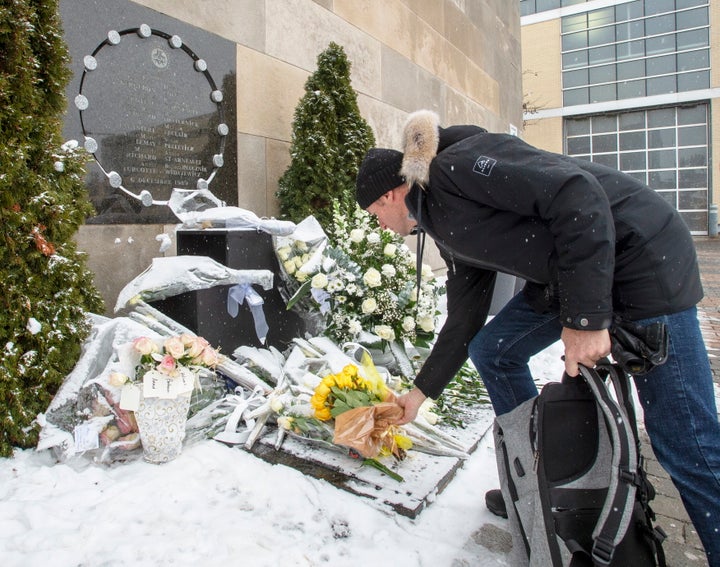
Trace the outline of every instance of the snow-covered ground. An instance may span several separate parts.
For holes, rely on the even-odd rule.
[[[489,433],[442,493],[415,519],[406,518],[370,499],[352,494],[286,466],[270,464],[242,450],[209,440],[187,446],[177,460],[158,466],[139,461],[110,467],[91,464],[81,457],[58,465],[49,451],[19,450],[13,458],[0,460],[0,563],[3,567],[70,566],[250,565],[255,566],[340,566],[447,567],[507,565],[507,555],[481,545],[505,523],[484,509],[484,492],[498,486],[492,437]],[[532,359],[533,374],[540,382],[562,376],[559,343]]]

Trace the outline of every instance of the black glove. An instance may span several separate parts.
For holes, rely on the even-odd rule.
[[[663,364],[667,359],[668,353],[669,337],[665,323],[661,322],[656,322],[648,326],[642,326],[630,321],[624,320],[618,317],[614,317],[612,325],[609,330],[611,338],[611,353],[615,361],[628,373],[632,375],[644,374],[650,371],[655,367]]]

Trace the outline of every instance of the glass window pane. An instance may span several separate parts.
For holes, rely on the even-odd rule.
[[[613,152],[617,151],[617,135],[613,133],[614,134],[606,134],[593,136],[592,141],[592,147],[593,153],[598,153]]]
[[[676,167],[675,150],[654,150],[652,151],[648,151],[648,160],[650,169],[655,169],[672,168]]]
[[[680,215],[683,220],[690,230],[696,232],[707,232],[708,226],[707,212],[681,212]]]
[[[631,112],[620,114],[618,118],[620,130],[629,130],[645,128],[645,112],[641,111],[637,112]]]
[[[562,51],[569,51],[575,49],[579,49],[587,46],[587,32],[581,31],[562,36]]]
[[[643,16],[643,0],[638,0],[628,3],[620,4],[615,7],[615,13],[616,21],[620,22],[623,21],[638,18]]]
[[[566,129],[566,135],[571,136],[575,135],[588,134],[590,133],[590,121],[587,117],[582,119],[567,119],[565,123]]]
[[[645,77],[645,64],[644,60],[636,60],[634,61],[630,61],[617,64],[617,80],[635,79]]]
[[[707,0],[676,0],[676,7],[678,10],[695,6],[703,5],[707,5]]]
[[[672,73],[675,73],[676,69],[676,59],[675,55],[664,56],[649,58],[646,62],[647,77],[648,77]]]
[[[607,154],[593,155],[593,162],[617,169],[618,169],[617,153],[610,153],[612,154]]]
[[[667,126],[675,126],[675,108],[663,108],[647,111],[647,124],[648,128],[653,128]]]
[[[610,24],[613,24],[615,20],[615,12],[613,7],[607,7],[609,8],[600,9],[588,12],[588,27],[593,28]]]
[[[614,84],[607,85],[595,86],[590,87],[590,101],[594,103],[601,102],[611,101],[616,99],[616,88]]]
[[[572,155],[583,154],[590,154],[590,136],[584,136],[582,137],[578,137],[568,138],[567,143],[567,150],[568,154]]]
[[[531,2],[527,0],[520,0],[520,13],[521,17],[524,16],[534,13],[534,5],[531,5]]]
[[[708,9],[704,7],[692,10],[680,12],[677,13],[677,30],[681,30],[708,25],[709,21],[708,16]]]
[[[616,55],[618,60],[631,59],[645,56],[645,43],[642,39],[638,41],[633,41],[616,44]]]
[[[678,71],[685,71],[697,69],[705,69],[710,67],[709,58],[709,50],[700,50],[683,53],[679,53],[677,56],[677,67]]]
[[[677,189],[677,174],[675,170],[666,170],[664,171],[653,171],[649,172],[649,186],[655,189]]]
[[[563,100],[565,106],[570,106],[588,103],[589,97],[588,88],[580,88],[578,89],[569,90],[563,92]]]
[[[676,36],[676,41],[678,50],[681,50],[699,47],[705,47],[709,46],[709,33],[707,29],[699,29],[690,31],[677,33]]]
[[[600,115],[592,118],[592,130],[593,134],[612,132],[614,133],[617,129],[617,120],[615,115]]]
[[[577,70],[562,72],[563,88],[569,88],[581,86],[584,86],[588,84],[588,69],[579,69]]]
[[[562,61],[563,69],[569,69],[583,66],[587,65],[588,61],[588,54],[587,50],[581,50],[562,54]]]
[[[560,6],[560,0],[536,0],[537,10],[539,12],[559,8]]]
[[[561,6],[570,6],[578,4],[582,4],[588,0],[561,0]]]
[[[678,146],[707,145],[707,129],[705,125],[700,126],[694,126],[678,128]]]
[[[705,209],[707,206],[707,192],[703,190],[704,191],[680,191],[678,194],[678,208],[683,209]]]
[[[589,68],[589,83],[592,84],[615,81],[616,77],[616,68],[614,64],[612,65],[607,65]]]
[[[618,154],[620,155],[620,169],[623,171],[642,170],[646,170],[646,153],[644,152],[631,152]]]
[[[678,76],[678,92],[684,92],[709,88],[709,71],[701,71],[695,72],[685,73]]]
[[[615,41],[615,29],[613,25],[600,28],[588,30],[588,43],[590,46],[594,46],[612,43]]]
[[[675,14],[672,13],[645,19],[645,28],[647,36],[673,32],[675,31]],[[647,10],[647,3],[646,8]]]
[[[707,149],[704,147],[699,147],[697,148],[680,148],[678,151],[678,162],[679,167],[688,167],[707,166]]]
[[[668,148],[675,147],[675,128],[665,128],[667,129],[652,130],[648,131],[648,148]]]
[[[707,188],[707,168],[698,168],[696,169],[682,169],[678,171],[679,188]]]
[[[677,191],[658,191],[657,193],[665,200],[674,208],[677,208]],[[650,187],[654,187],[651,184]]]
[[[675,74],[671,76],[654,78],[647,79],[647,96],[657,95],[662,94],[673,93],[677,91]]]
[[[615,46],[613,45],[603,47],[593,48],[589,50],[589,63],[590,65],[603,63],[614,62],[615,58]]]
[[[617,87],[618,99],[625,99],[646,96],[646,80],[638,80],[636,81],[627,81],[618,83]]]
[[[701,124],[706,124],[706,105],[696,105],[698,106],[686,107],[680,107],[677,111],[677,121],[678,125]]]
[[[654,0],[645,2],[645,14],[646,16],[664,13],[665,12],[671,12],[675,10],[675,4],[674,0]]]
[[[561,20],[561,32],[564,33],[574,32],[587,29],[587,14],[585,13],[575,15],[563,17]]]
[[[638,131],[636,132],[621,132],[619,136],[619,149],[622,150],[645,149],[646,145],[646,140],[645,131]]]
[[[666,53],[674,53],[676,48],[675,41],[675,35],[673,34],[658,36],[646,39],[646,55],[652,55]]]

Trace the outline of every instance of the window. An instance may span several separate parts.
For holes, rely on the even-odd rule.
[[[566,106],[707,89],[710,85],[709,22],[708,0],[637,0],[610,7],[598,9],[562,18],[563,101]]]
[[[707,218],[709,173],[708,105],[696,104],[691,106],[658,108],[646,110],[565,119],[565,152],[569,155],[617,168],[648,185],[677,209],[694,234],[707,234]]]

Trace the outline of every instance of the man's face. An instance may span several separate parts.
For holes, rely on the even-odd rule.
[[[409,217],[409,212],[404,199],[407,192],[406,185],[401,185],[385,194],[368,207],[367,211],[377,217],[381,228],[392,230],[402,236],[408,236],[416,225],[416,221]]]

